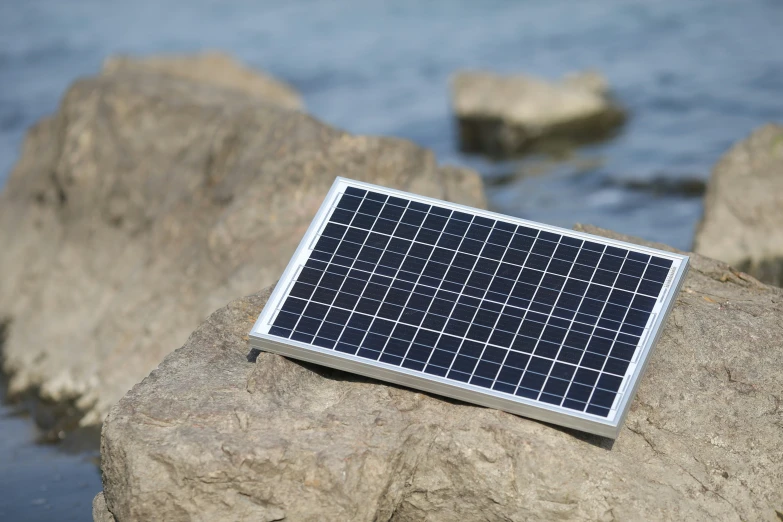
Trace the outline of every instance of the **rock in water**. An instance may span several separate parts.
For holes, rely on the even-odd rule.
[[[625,113],[609,96],[606,80],[597,73],[591,72],[566,77],[561,83],[555,83],[522,75],[503,76],[485,72],[464,72],[456,74],[452,82],[452,104],[458,123],[460,148],[464,151],[482,153],[496,157],[501,157],[541,150],[561,151],[578,144],[601,140],[611,136],[625,120]]]
[[[78,406],[89,412],[81,423],[100,423],[107,409],[148,373],[218,306],[272,284],[280,275],[335,177],[339,175],[475,206],[485,205],[480,178],[472,171],[439,167],[431,153],[403,140],[354,136],[327,126],[302,113],[277,107],[299,106],[298,95],[275,88],[266,93],[266,80],[219,58],[202,59],[109,60],[105,74],[76,82],[68,91],[57,114],[40,122],[29,132],[21,158],[0,197],[0,272],[0,316],[11,322],[4,350],[4,369],[11,374],[11,393],[38,387],[44,397],[55,400],[78,398]]]
[[[695,251],[727,262],[769,284],[783,286],[783,126],[770,124],[757,129],[746,139],[738,143],[725,154],[715,167],[708,185],[704,205],[704,214],[697,231],[694,243]]]
[[[779,378],[783,360],[783,290],[764,285],[722,263],[694,254],[690,272],[633,403],[624,428],[616,442],[543,424],[495,410],[460,403],[262,352],[253,363],[246,337],[272,289],[241,299],[216,312],[176,351],[111,409],[103,429],[102,462],[105,504],[118,520],[186,520],[409,521],[498,520],[777,520],[776,510],[783,513],[783,381]],[[607,231],[586,227],[586,231],[626,239]]]

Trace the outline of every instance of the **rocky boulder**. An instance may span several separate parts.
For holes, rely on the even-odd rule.
[[[156,75],[185,79],[197,82],[201,88],[208,85],[241,93],[281,107],[297,110],[304,110],[304,103],[300,95],[289,85],[260,71],[249,69],[228,55],[216,51],[193,55],[168,55],[139,58],[124,56],[111,57],[105,61],[103,68],[104,74],[123,73],[152,73]]]
[[[439,166],[431,153],[403,140],[348,135],[289,108],[300,105],[297,96],[221,57],[108,61],[104,74],[78,81],[67,91],[57,114],[38,123],[29,132],[20,158],[0,198],[0,273],[0,316],[10,325],[3,352],[3,370],[11,375],[11,394],[34,388],[51,401],[73,400],[87,413],[81,424],[100,423],[109,407],[160,363],[165,355],[182,342],[210,313],[232,299],[272,284],[279,276],[336,176],[343,176],[476,206],[485,205],[480,178],[474,172]]]
[[[233,302],[215,313],[112,409],[103,427],[101,451],[104,491],[96,500],[96,520],[260,520],[444,521],[463,520],[779,520],[783,515],[783,384],[778,373],[783,364],[783,293],[716,261],[693,254],[692,267],[618,439],[613,441],[539,423],[495,410],[473,406],[266,353],[250,351],[246,337],[272,289]],[[633,241],[607,231],[584,226],[586,231]]]
[[[457,119],[460,148],[466,152],[483,153],[497,158],[534,151],[547,150],[560,151],[578,144],[601,140],[611,136],[625,120],[625,113],[610,97],[606,80],[597,73],[591,72],[569,76],[560,82],[551,82],[523,75],[504,76],[486,72],[462,72],[455,75],[452,81],[452,107]]]
[[[698,227],[694,243],[695,251],[727,262],[770,284],[783,286],[783,126],[770,124],[760,128],[730,149],[715,166],[705,196],[703,217]]]

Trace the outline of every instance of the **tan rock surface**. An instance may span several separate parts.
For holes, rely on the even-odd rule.
[[[783,126],[770,124],[757,129],[749,137],[733,146],[721,159],[715,167],[707,187],[704,205],[704,215],[698,228],[694,243],[694,251],[727,262],[770,284],[783,286]]]
[[[108,73],[76,82],[66,93],[58,113],[30,129],[20,158],[0,198],[0,272],[0,316],[10,323],[4,350],[4,370],[11,375],[11,393],[38,387],[42,396],[54,400],[75,399],[88,414],[82,423],[99,423],[110,406],[154,368],[214,310],[234,298],[264,287],[276,281],[335,177],[339,175],[477,206],[485,205],[479,175],[466,170],[439,167],[431,153],[403,140],[354,136],[327,126],[302,113],[273,107],[275,101],[203,80],[210,68],[203,64],[197,73],[182,74],[181,62],[169,71],[166,60],[153,59],[139,63],[109,60]]]
[[[779,378],[783,360],[783,292],[737,272],[722,263],[694,254],[690,271],[620,435],[615,442],[543,424],[498,411],[455,402],[339,372],[263,353],[250,363],[247,335],[272,289],[235,301],[214,313],[188,340],[112,409],[102,432],[102,465],[106,506],[118,520],[350,520],[354,521],[553,520],[779,520],[783,515],[783,381]],[[586,231],[634,241],[604,230],[583,227]]]

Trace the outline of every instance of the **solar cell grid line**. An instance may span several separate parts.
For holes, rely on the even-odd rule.
[[[564,400],[570,400],[581,403],[582,402],[575,399],[568,399],[570,393],[574,384],[574,380],[576,376],[576,371],[574,375],[570,381],[567,389],[564,395]],[[590,394],[584,402],[584,405],[580,411],[584,411],[588,408],[590,404],[590,400],[592,396],[592,390]],[[582,360],[589,350],[588,349],[589,343],[588,343],[577,365],[578,368],[582,367],[581,364]],[[609,302],[609,299],[607,295],[607,300],[605,301],[599,314],[599,318]],[[606,248],[602,254],[601,260],[599,260],[596,266],[596,271],[600,265],[604,255],[607,255]],[[597,387],[601,377],[600,376],[600,372],[596,380],[596,384],[593,390]],[[627,258],[627,252],[623,258],[623,264],[620,269],[621,270]],[[598,322],[596,322],[596,326],[593,327],[591,334],[591,337],[597,327]],[[587,298],[585,292],[585,296],[582,297],[582,301],[580,303],[580,307],[585,298]],[[574,320],[577,319],[575,315]],[[608,358],[608,351],[606,355]],[[595,274],[591,279],[595,277]],[[612,289],[614,288],[612,284]]]
[[[564,403],[569,400],[575,402],[580,403],[584,403],[580,411],[584,411],[588,407],[592,393],[583,401],[577,400],[576,395],[571,393],[574,385],[575,384],[576,372],[570,381],[568,388],[565,393],[564,398],[565,396]],[[590,345],[588,344],[581,357],[577,364],[578,367],[581,367],[582,358],[590,351],[589,349]],[[601,315],[609,302],[609,296],[608,296],[602,307]],[[601,379],[600,373],[596,380],[596,387]],[[627,258],[627,252],[624,254],[622,266]],[[598,322],[596,322],[596,326],[593,327],[591,334],[592,335],[597,327]],[[597,267],[601,265],[601,261],[598,262]],[[605,250],[604,255],[609,255]],[[586,294],[582,299],[582,301],[586,298]],[[608,350],[606,355],[608,356],[609,351]],[[575,315],[574,320],[577,319]],[[596,272],[598,269],[596,267]],[[611,296],[611,292],[609,295]],[[576,383],[578,385],[580,383]],[[602,259],[603,261],[603,255]]]
[[[256,348],[361,374],[613,438],[617,436],[651,352],[687,269],[688,257],[447,203],[338,177],[250,333],[250,342]]]
[[[551,373],[555,367],[557,363],[553,362],[547,373],[546,377],[544,381],[541,386],[540,392],[535,398],[539,400],[544,400],[544,402],[549,402],[548,397],[543,397],[548,383],[550,378]],[[558,352],[551,358],[555,361],[558,361],[558,356],[562,348],[565,344],[565,340],[567,336],[571,326],[574,323],[572,322],[565,334],[562,341],[560,341],[558,348]],[[548,325],[552,317],[554,312],[555,306],[553,305],[551,310],[548,315],[546,325]],[[574,268],[578,264],[574,263],[571,267],[567,276],[565,280],[567,282]],[[556,404],[559,405],[563,402],[565,396],[564,394]],[[539,338],[536,344],[536,349],[541,341],[541,338]],[[604,256],[604,251],[602,249],[601,256]],[[548,264],[547,268],[550,266]],[[553,401],[552,404],[555,404]],[[559,300],[559,293],[558,298]],[[550,262],[551,265],[551,259]]]
[[[526,390],[535,391],[522,385],[522,381],[530,366],[530,364],[534,357],[536,348],[540,340],[540,336],[535,345],[532,348],[524,368],[517,381],[514,392],[517,395],[525,396],[525,392],[520,389],[521,388]],[[524,325],[531,308],[536,295],[537,295],[543,284],[544,277],[543,275],[534,294],[531,298],[531,303],[521,320],[517,332],[518,334]],[[536,236],[536,240],[531,247],[530,253],[532,253],[534,247],[540,236],[540,232]],[[550,266],[552,258],[550,258],[546,268]],[[527,268],[528,255],[525,261],[525,268]],[[559,243],[562,238],[558,238],[558,245]],[[545,268],[544,275],[546,272]],[[507,353],[506,360],[508,357]],[[520,272],[521,277],[522,272]]]
[[[433,343],[433,347],[426,360],[424,363],[422,370],[426,372],[426,370],[430,365],[431,359],[432,361],[432,356],[437,348],[439,342],[443,335],[443,331],[439,331],[437,337]],[[454,251],[459,252],[459,249],[462,245],[466,237],[463,233],[459,240],[459,243]],[[454,254],[448,265],[447,273],[454,265],[454,261],[457,257],[457,253]],[[430,312],[435,301],[434,297],[427,306],[427,311],[426,309],[425,315]],[[459,301],[459,298],[463,295],[464,285],[463,285],[458,294],[457,301]],[[473,222],[473,217],[471,217],[470,221],[467,222],[468,224],[465,231],[466,235],[467,230]],[[442,289],[444,278],[438,286],[438,290]],[[406,359],[410,350],[410,348],[406,354]],[[449,374],[448,373],[448,368],[447,371],[445,375]],[[411,347],[414,345],[412,343]],[[476,261],[477,263],[478,256]],[[444,326],[445,329],[445,323]]]
[[[603,372],[606,366],[610,359],[610,355],[608,353],[605,361],[601,371]],[[598,387],[595,387],[592,392],[591,395],[590,399],[588,402],[589,405],[592,401]],[[634,294],[636,291],[641,283],[641,282],[643,278],[641,277],[640,276],[639,282],[634,290]],[[620,334],[620,330],[618,330],[615,336],[615,339],[613,339],[613,342],[616,342],[617,338]],[[623,318],[623,323],[625,319],[625,318],[630,310],[631,310],[630,306],[629,308],[627,308],[626,312]],[[645,267],[645,273],[647,268],[648,267]],[[628,259],[626,256],[626,260]],[[648,265],[646,266],[649,266],[649,262]],[[649,317],[648,320],[649,322]]]
[[[351,314],[347,320],[345,321],[345,325],[342,329],[340,333],[335,340],[335,348],[340,341],[356,311],[355,311],[361,297],[360,295],[356,295],[356,301],[351,309]],[[343,282],[338,290],[338,294],[345,286],[349,279],[350,270],[349,270]],[[361,244],[362,248],[366,245],[371,236],[371,232],[368,233]],[[383,205],[379,211],[378,216],[375,216],[377,220],[382,212],[383,208],[386,204],[386,200],[384,200]],[[356,258],[350,266],[351,271],[356,265],[356,261],[359,259],[358,254]],[[366,199],[368,193],[362,194],[362,202]],[[359,341],[359,346],[357,346],[357,353],[359,350],[361,345],[361,341]],[[361,208],[361,203],[356,211]],[[371,273],[372,274],[376,273],[374,269]],[[348,228],[350,231],[350,223]],[[371,277],[368,278],[368,282]]]
[[[357,353],[361,352],[363,348],[362,347],[373,326],[379,319],[377,312],[371,316],[373,317],[364,334],[358,342]],[[380,256],[377,262],[378,264],[370,274],[375,274],[377,271],[377,266],[380,266],[380,262],[384,255],[388,250],[388,246],[391,240],[383,247],[383,252]],[[381,303],[391,290],[394,279],[393,278],[384,294],[384,299],[381,299]],[[389,341],[388,338],[379,352],[378,359],[380,359],[385,348]],[[392,237],[402,221],[398,221],[398,222],[391,234]],[[381,219],[380,217],[381,211],[376,219]],[[388,201],[384,201],[384,205],[386,205]],[[407,210],[408,206],[406,205],[405,209]],[[358,299],[357,301],[357,307],[358,305]],[[410,245],[408,249],[410,249]],[[396,271],[395,276],[396,278]]]
[[[490,344],[489,341],[476,359],[475,365],[468,377],[467,382],[470,382],[473,378],[475,371],[483,356],[487,346]],[[505,310],[505,309],[512,293],[508,292],[508,295],[504,301],[503,308],[500,310]],[[514,335],[518,332],[523,320],[520,318],[518,323],[515,328]],[[514,280],[514,285],[519,280],[522,270],[520,270]],[[506,348],[506,353],[504,357],[504,363],[507,358],[510,351],[510,346]],[[494,389],[494,386],[498,376],[496,375],[490,387]],[[495,272],[495,277],[497,277],[497,273],[502,265],[500,262]],[[499,314],[493,326],[496,326],[502,314]],[[457,358],[456,356],[449,369],[449,373],[452,371],[453,365]],[[526,260],[529,253],[528,251],[525,256],[525,260]],[[509,248],[507,244],[506,251]],[[501,368],[504,366],[501,362]],[[506,258],[505,254],[502,258]],[[524,259],[522,262],[524,267]],[[478,308],[475,312],[478,313]],[[516,226],[514,231],[516,233]],[[512,240],[513,238],[513,232],[512,234]],[[458,351],[458,357],[460,354]],[[509,242],[510,245],[511,238]],[[498,371],[499,376],[500,371]]]
[[[405,360],[413,345],[412,338],[411,343],[405,351],[405,353],[402,359],[401,364]],[[418,275],[414,284],[413,290],[415,290],[416,286],[419,282],[423,276],[424,272],[424,268],[422,268],[422,273]],[[414,292],[412,291],[406,300],[403,309],[403,311],[410,300]],[[428,263],[431,259],[435,251],[434,247],[428,256],[427,261]],[[415,243],[416,240],[412,241],[408,251],[410,251]],[[444,233],[442,230],[438,235],[438,237]],[[429,306],[431,307],[432,301]],[[434,243],[437,244],[437,241]],[[426,263],[424,266],[426,267]],[[426,311],[425,314],[426,316]],[[426,363],[425,366],[426,368]]]
[[[489,345],[489,336],[487,339],[481,352],[477,358],[477,361],[470,374],[469,373],[468,382],[473,383],[476,376],[476,372],[483,360],[484,355]],[[477,307],[471,319],[470,324],[472,326],[476,316],[477,316],[481,307]],[[497,268],[496,266],[492,276],[493,280],[500,267],[500,263],[499,262]],[[492,227],[488,233],[488,236],[491,235],[497,223],[496,222],[492,224]],[[456,359],[456,353],[455,356],[450,363],[449,368],[450,372],[454,362]],[[484,292],[484,296],[489,290],[490,286],[488,285],[486,290]],[[489,243],[486,243],[482,251],[486,248]],[[478,255],[476,263],[478,263],[478,259],[482,256]],[[465,342],[463,339],[463,343]],[[484,378],[483,376],[480,378]]]

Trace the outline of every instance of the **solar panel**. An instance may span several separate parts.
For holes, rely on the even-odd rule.
[[[338,177],[249,335],[255,348],[376,378],[604,436],[616,437],[659,332],[687,269],[688,257],[519,219]]]

